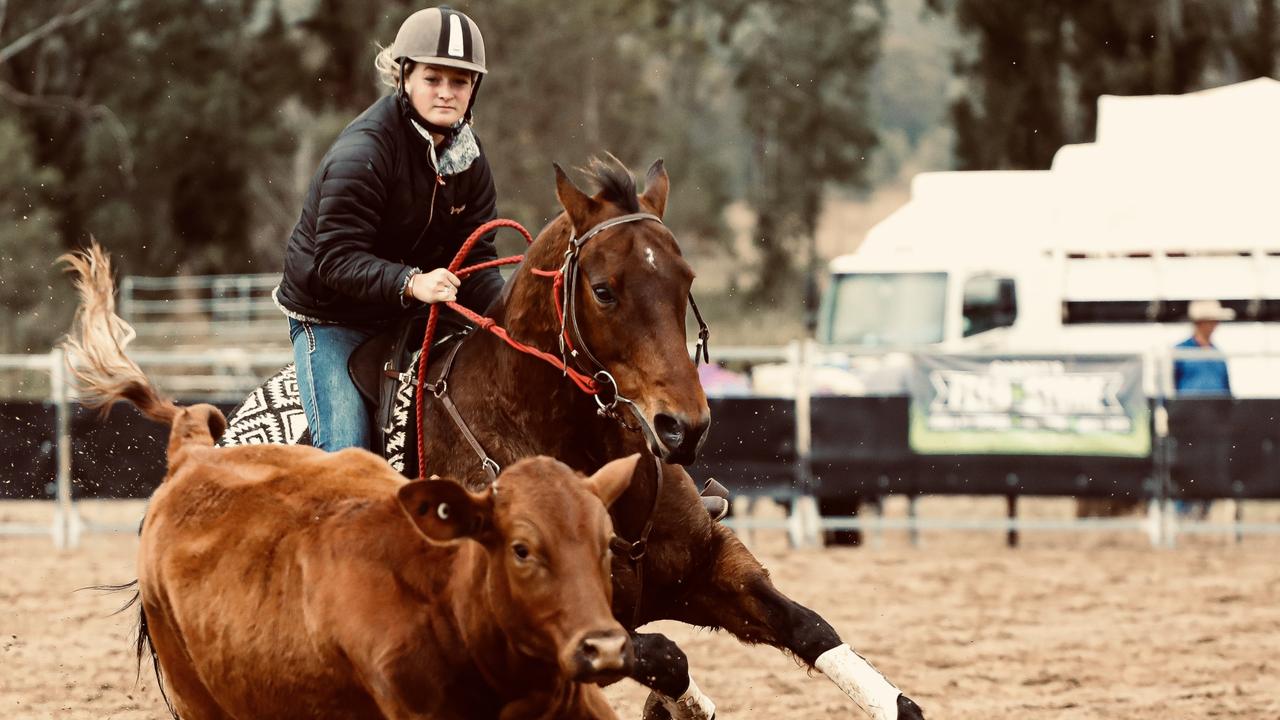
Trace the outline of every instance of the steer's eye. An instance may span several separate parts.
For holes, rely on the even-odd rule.
[[[513,555],[518,562],[524,562],[530,559],[531,553],[529,547],[525,544],[521,542],[515,542],[511,547]]]
[[[592,286],[592,290],[595,297],[601,304],[612,304],[618,301],[607,284],[599,284]]]

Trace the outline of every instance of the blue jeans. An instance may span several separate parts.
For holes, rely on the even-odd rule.
[[[312,446],[328,451],[335,451],[349,447],[371,448],[372,440],[370,411],[348,374],[347,363],[355,348],[379,329],[375,327],[308,323],[289,318],[289,326],[297,372],[299,394],[310,432]]]

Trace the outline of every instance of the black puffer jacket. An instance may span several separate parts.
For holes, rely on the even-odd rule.
[[[299,220],[288,242],[283,278],[276,299],[290,315],[327,322],[367,322],[393,319],[422,306],[417,301],[406,307],[399,293],[412,266],[426,271],[448,265],[472,230],[496,216],[495,191],[488,163],[483,152],[465,170],[438,178],[429,155],[429,143],[412,125],[394,96],[382,97],[342,132],[325,156],[311,182]],[[468,277],[460,287],[459,300],[465,306],[482,313],[500,293],[504,280],[495,268]],[[492,232],[475,245],[464,266],[496,258]]]

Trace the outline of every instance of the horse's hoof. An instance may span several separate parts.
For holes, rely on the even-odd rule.
[[[642,712],[642,720],[671,720],[671,716],[665,706],[656,692],[651,691],[649,694]]]
[[[920,707],[912,700],[903,694],[900,694],[897,701],[897,714],[898,720],[924,720],[924,716]]]
[[[699,495],[702,505],[713,522],[718,522],[728,515],[730,508],[730,500],[731,496],[727,488],[713,478],[707,480]]]
[[[702,505],[713,522],[718,522],[727,516],[730,508],[729,501],[723,498],[717,497],[702,497],[701,500]]]
[[[668,710],[660,695],[656,691],[651,691],[646,701],[642,714],[642,720],[675,720]],[[701,711],[693,710],[694,714],[681,717],[705,717]],[[715,720],[716,717],[714,713],[709,720]]]

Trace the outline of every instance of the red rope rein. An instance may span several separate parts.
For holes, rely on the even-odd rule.
[[[484,317],[455,302],[443,303],[483,330],[487,330],[515,349],[543,360],[560,370],[583,392],[594,395],[600,391],[594,379],[566,365],[562,358],[525,344],[513,338],[491,318]],[[424,417],[427,371],[429,364],[430,348],[434,339],[441,303],[433,303],[431,307],[419,359],[415,404],[417,427],[418,460],[419,478],[426,477],[426,459]],[[523,262],[524,255],[509,256],[463,268],[459,267],[474,246],[485,233],[498,228],[509,227],[518,230],[530,246],[534,240],[531,234],[515,220],[496,219],[479,226],[461,246],[448,268],[461,279],[481,270]],[[564,306],[563,297],[564,279],[562,270],[547,270],[531,269],[536,276],[553,278],[553,298],[558,318],[564,327]],[[566,329],[563,337],[566,347],[572,350]]]

